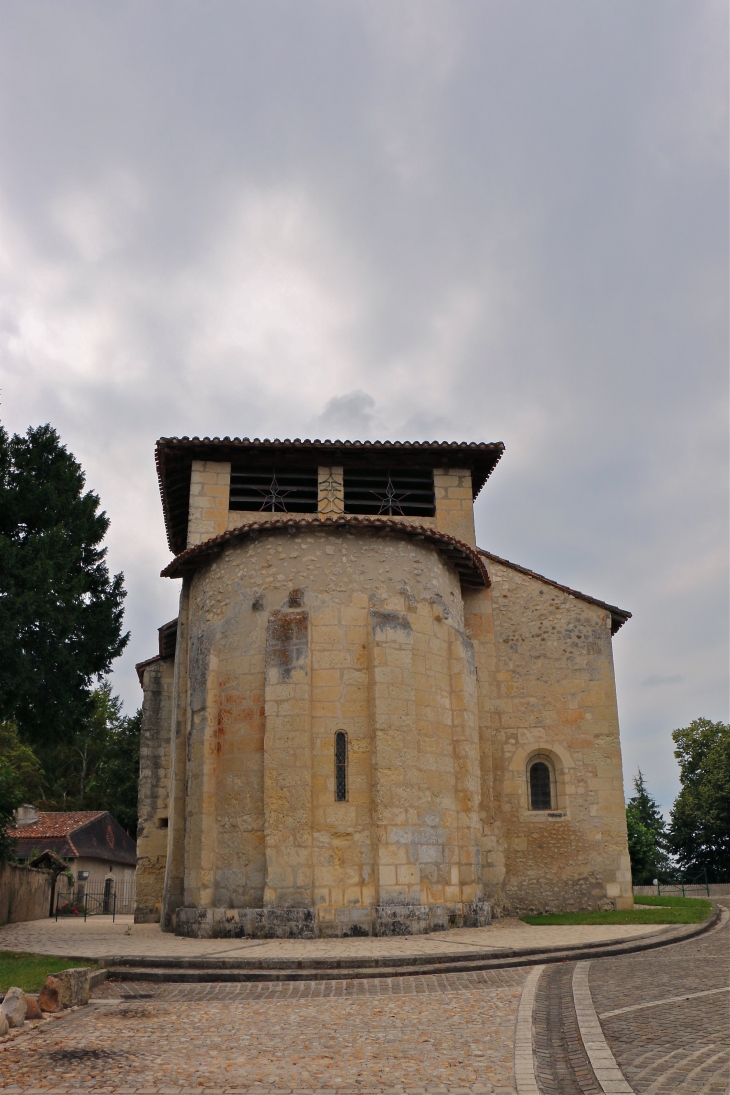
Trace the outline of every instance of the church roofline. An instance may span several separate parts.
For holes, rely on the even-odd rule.
[[[169,548],[179,556],[186,544],[191,468],[194,459],[226,462],[249,457],[253,461],[300,462],[310,454],[312,461],[322,465],[347,466],[363,462],[374,465],[392,462],[400,466],[415,466],[427,463],[434,466],[468,467],[472,473],[472,498],[476,498],[504,451],[503,442],[440,442],[364,441],[291,439],[164,437],[158,440],[156,447],[156,462]]]
[[[144,672],[149,666],[164,660],[159,654],[151,657],[145,660],[135,664],[135,668],[141,688],[144,687]]]
[[[612,625],[611,630],[613,636],[625,622],[632,617],[632,613],[554,581],[540,574],[479,548],[478,553],[486,558],[533,578],[582,600],[602,608],[609,612],[611,616]]]
[[[333,518],[280,520],[248,523],[230,530],[182,552],[160,573],[162,577],[176,578],[193,571],[231,543],[247,538],[255,538],[262,533],[312,532],[336,529],[373,532],[393,532],[413,539],[424,540],[432,544],[458,572],[461,583],[468,588],[484,588],[490,585],[487,569],[476,550],[465,543],[445,533],[425,527],[387,518],[342,515]]]

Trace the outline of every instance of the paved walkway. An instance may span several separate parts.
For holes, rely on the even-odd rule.
[[[210,940],[188,939],[161,932],[156,924],[134,925],[131,917],[117,917],[114,924],[109,917],[97,916],[84,921],[75,918],[47,919],[0,927],[0,949],[33,951],[38,953],[93,958],[112,956],[157,957],[211,957],[298,960],[313,957],[342,959],[371,956],[411,957],[520,948],[539,948],[636,939],[663,930],[655,925],[595,925],[538,927],[528,925],[518,919],[500,919],[483,928],[459,929],[418,936],[403,937],[300,940]]]
[[[721,925],[687,942],[640,953],[586,961],[466,973],[350,981],[168,985],[107,981],[95,992],[92,1005],[27,1027],[0,1046],[0,1092],[30,1095],[38,1092],[149,1095],[295,1095],[609,1095],[727,1095],[730,1078],[730,928],[726,912]]]

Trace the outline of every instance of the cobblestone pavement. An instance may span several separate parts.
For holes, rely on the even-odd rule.
[[[590,962],[590,990],[607,1041],[627,1081],[638,1095],[726,1095],[730,1089],[730,992],[725,991],[730,984],[730,924],[726,919],[724,925],[692,940],[664,948]]]
[[[98,996],[109,1001],[111,989],[128,997],[120,1004],[98,1003],[54,1023],[41,1023],[0,1050],[1,1086],[3,1091],[104,1092],[207,1092],[346,1093],[387,1092],[513,1095],[513,1038],[516,1013],[526,968],[476,974],[280,985],[257,984],[166,986],[107,984]],[[145,994],[147,999],[129,998],[131,991]]]
[[[500,919],[483,928],[459,929],[412,937],[297,940],[206,940],[181,938],[169,933],[162,933],[156,924],[133,924],[132,917],[115,918],[94,917],[84,921],[70,918],[42,920],[0,927],[0,949],[23,950],[46,954],[92,957],[119,956],[166,957],[212,957],[265,959],[345,958],[368,956],[398,956],[409,957],[519,947],[568,946],[596,942],[640,938],[664,929],[656,925],[597,925],[540,927],[528,925],[517,919]]]
[[[603,1095],[582,1042],[575,1007],[575,962],[546,965],[538,979],[532,1015],[534,1084],[515,1090],[515,1032],[521,993],[532,967],[452,974],[314,982],[168,984],[108,981],[96,990],[93,1004],[55,1020],[31,1024],[0,1046],[0,1091],[5,1095],[35,1095],[39,1092],[129,1095],[203,1094],[278,1095],[325,1093],[329,1095],[437,1095]],[[727,1095],[730,1076],[730,925],[724,924],[695,939],[650,951],[579,963],[608,1045],[636,1095]]]

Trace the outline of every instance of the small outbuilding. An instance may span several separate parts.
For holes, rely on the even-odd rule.
[[[47,850],[66,861],[77,882],[84,883],[88,886],[102,886],[110,875],[114,877],[117,888],[121,885],[128,887],[134,882],[137,861],[136,844],[108,811],[43,812],[29,806],[24,806],[18,811],[15,828],[9,833],[17,842],[16,856],[21,863],[33,860]]]

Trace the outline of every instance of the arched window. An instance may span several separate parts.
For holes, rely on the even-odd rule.
[[[335,799],[339,802],[347,800],[347,737],[345,731],[338,731],[335,735]]]
[[[549,766],[543,761],[537,760],[530,765],[529,776],[530,806],[531,810],[550,810],[552,806],[551,783],[551,774]]]

